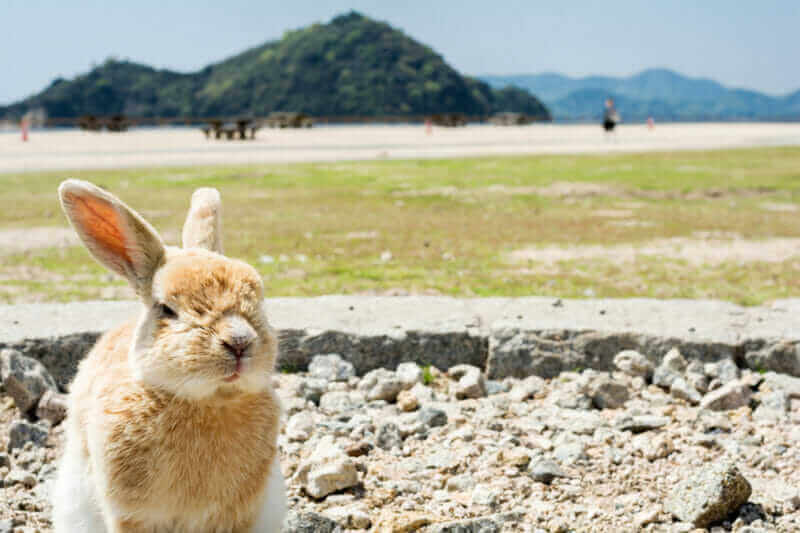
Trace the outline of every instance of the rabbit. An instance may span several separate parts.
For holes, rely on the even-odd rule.
[[[214,188],[195,191],[182,235],[183,248],[167,247],[149,223],[113,195],[87,182],[68,179],[58,187],[63,211],[91,254],[104,266],[128,279],[142,304],[138,318],[104,334],[82,362],[70,387],[65,432],[66,441],[52,494],[54,528],[57,533],[195,532],[199,533],[280,532],[287,509],[284,479],[281,473],[277,444],[281,407],[270,380],[277,354],[277,339],[263,308],[263,286],[257,271],[246,263],[222,256],[220,195]]]

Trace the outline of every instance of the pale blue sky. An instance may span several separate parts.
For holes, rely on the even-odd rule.
[[[571,75],[603,74],[626,75],[651,67],[667,67],[692,76],[710,77],[728,85],[779,94],[800,88],[800,0],[735,1],[731,0],[610,1],[462,0],[361,0],[346,2],[330,0],[193,0],[189,1],[163,0],[107,1],[94,0],[0,0],[0,103],[7,103],[41,90],[56,76],[70,77],[111,56],[187,72],[279,36],[286,30],[329,20],[333,15],[352,9],[394,25],[440,52],[454,67],[467,74],[499,74],[555,71]]]

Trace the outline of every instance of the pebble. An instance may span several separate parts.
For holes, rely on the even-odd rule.
[[[300,464],[295,478],[312,498],[320,499],[332,493],[353,487],[359,483],[358,471],[353,460],[338,447],[331,436],[325,436],[317,444],[312,454]]]
[[[654,369],[653,364],[642,354],[634,350],[625,350],[618,353],[614,358],[613,362],[616,368],[628,375],[634,377],[638,376],[648,380],[652,376]]]
[[[317,355],[313,357],[308,368],[309,375],[314,378],[322,379],[326,381],[346,381],[355,376],[355,370],[353,364],[348,361],[343,360],[339,354],[328,354],[326,355]]]
[[[8,448],[9,452],[24,447],[27,443],[31,443],[35,446],[43,446],[48,436],[48,430],[37,424],[30,423],[26,421],[19,420],[12,423],[9,429]]]
[[[625,372],[625,356],[612,374],[597,371],[565,372],[551,379],[536,377],[485,382],[486,395],[456,400],[458,384],[467,374],[477,375],[468,367],[450,369],[449,375],[408,362],[364,378],[331,373],[326,380],[318,373],[281,374],[274,377],[288,416],[280,437],[281,467],[286,476],[290,512],[286,531],[421,531],[484,532],[607,531],[691,531],[697,528],[687,516],[674,523],[668,502],[675,487],[701,486],[706,490],[715,485],[709,475],[697,482],[691,476],[727,461],[735,461],[739,473],[752,488],[754,502],[744,503],[723,519],[708,525],[734,531],[797,531],[800,526],[800,429],[800,399],[791,392],[797,378],[743,371],[726,385],[705,373],[708,366],[691,360],[668,387],[647,385],[647,357],[638,352],[640,371]],[[10,397],[0,392],[1,440],[11,432],[18,437],[27,431],[44,432],[41,439],[23,439],[7,453],[0,452],[0,502],[0,522],[10,519],[13,531],[51,531],[48,495],[63,440],[63,426],[54,420],[36,421],[40,409],[19,413]],[[702,395],[700,401],[736,381],[752,391],[748,403],[737,408],[716,411],[672,395],[682,381]],[[380,381],[397,383],[398,395],[372,399],[366,397]],[[726,363],[711,369],[725,380],[732,375]],[[325,354],[326,365],[336,367],[341,359]],[[680,359],[673,352],[669,369],[680,368]],[[707,382],[710,391],[704,394],[694,383]],[[611,402],[596,401],[608,391]],[[628,397],[614,404],[617,392]],[[423,374],[434,376],[426,385]]]
[[[750,387],[748,385],[737,380],[734,380],[717,389],[712,391],[702,398],[700,405],[703,408],[718,411],[732,410],[749,404],[752,394]]]
[[[691,474],[672,489],[665,503],[665,510],[683,522],[689,522],[698,527],[703,528],[730,515],[748,500],[752,490],[750,484],[741,474],[734,464],[726,461],[720,461]]]
[[[13,398],[16,405],[21,412],[26,413],[34,408],[44,393],[49,390],[57,392],[57,386],[53,378],[44,366],[39,361],[25,356],[16,350],[3,348],[0,352],[0,374],[3,386],[7,394]]]
[[[566,476],[557,463],[548,459],[544,459],[534,463],[530,468],[531,475],[535,481],[549,485],[554,479],[559,478],[566,477]]]

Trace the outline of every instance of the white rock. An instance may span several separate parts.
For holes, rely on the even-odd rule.
[[[310,438],[315,428],[315,418],[312,412],[299,412],[290,417],[286,427],[286,433],[288,440],[293,441],[304,442]]]
[[[545,381],[540,376],[529,376],[514,385],[509,393],[509,397],[512,401],[521,402],[529,399],[533,397],[543,389],[545,385]]]
[[[621,371],[631,376],[639,376],[647,379],[653,374],[654,368],[652,363],[642,354],[634,350],[624,350],[616,355],[613,361],[615,366]]]
[[[355,376],[355,370],[353,365],[348,361],[343,360],[341,356],[337,354],[328,354],[324,355],[318,355],[314,356],[308,368],[309,373],[311,377],[331,381],[348,381],[351,377]]]
[[[366,397],[368,401],[381,400],[394,403],[400,391],[404,390],[404,386],[393,371],[380,368],[368,372],[362,379],[359,385],[359,389],[366,391]]]
[[[310,496],[316,499],[320,499],[332,493],[356,486],[359,482],[358,473],[354,461],[344,453],[342,449],[336,445],[332,436],[324,436],[317,444],[313,453],[301,463],[296,474],[295,478]]]
[[[481,398],[486,396],[486,386],[485,379],[480,369],[467,365],[457,365],[461,367],[468,367],[460,376],[459,380],[455,388],[455,398],[460,399]],[[451,375],[459,375],[457,372]]]
[[[473,490],[471,500],[473,504],[487,506],[492,506],[497,502],[498,496],[497,491],[487,484],[476,484]]]
[[[416,385],[423,383],[423,370],[416,362],[405,362],[399,364],[395,373],[397,378],[403,386],[403,389],[410,389]]]

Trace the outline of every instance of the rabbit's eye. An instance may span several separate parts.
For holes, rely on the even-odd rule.
[[[160,304],[159,307],[160,312],[161,316],[162,316],[169,319],[175,318],[177,317],[177,313],[171,308],[165,304]]]

